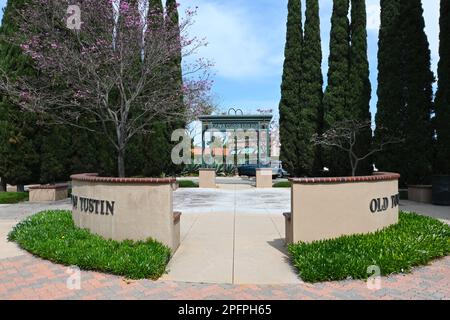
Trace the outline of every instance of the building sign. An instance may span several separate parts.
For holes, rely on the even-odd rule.
[[[371,200],[370,205],[370,210],[372,213],[381,212],[387,211],[390,208],[395,208],[399,205],[399,201],[400,199],[399,194],[388,197],[380,198],[379,198]]]
[[[261,125],[257,122],[232,122],[234,123],[226,122],[214,122],[210,125],[215,129],[220,130],[236,130],[240,129],[245,130],[250,129],[259,130]]]
[[[74,210],[78,210],[85,213],[101,215],[114,215],[115,201],[99,200],[82,197],[75,195],[71,195],[72,205]]]

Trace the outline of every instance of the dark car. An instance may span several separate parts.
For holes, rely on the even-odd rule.
[[[244,165],[242,165],[238,166],[238,172],[240,176],[249,176],[251,177],[256,176],[256,169],[261,168],[270,168],[270,165],[246,164]]]
[[[275,178],[280,178],[288,176],[288,173],[280,166],[282,165],[272,165],[245,164],[247,165],[242,165],[238,166],[238,172],[240,176],[249,176],[251,177],[256,176],[256,169],[261,168],[272,168],[272,176]]]

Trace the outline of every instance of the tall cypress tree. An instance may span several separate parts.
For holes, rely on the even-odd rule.
[[[438,144],[437,145],[437,158],[435,166],[435,173],[450,174],[450,36],[450,2],[447,0],[441,0],[440,15],[440,59],[438,67],[438,90],[436,96],[435,106],[436,110],[436,124]]]
[[[365,0],[351,0],[351,22],[350,31],[351,37],[350,60],[348,99],[348,106],[352,113],[353,119],[364,122],[371,122],[370,104],[371,94],[371,85],[369,77],[370,73],[369,69],[367,37],[367,17]],[[372,140],[372,131],[369,126],[365,131],[360,133],[357,139],[356,151],[358,155],[364,155],[370,152]],[[357,174],[362,175],[368,174],[372,172],[371,159],[369,159],[360,164]]]
[[[400,0],[381,0],[381,21],[379,33],[378,54],[378,86],[377,93],[378,97],[376,121],[375,139],[379,141],[386,139],[389,136],[395,136],[399,138],[404,138],[404,121],[405,117],[404,102],[402,91],[402,47],[398,25],[400,10]],[[380,170],[402,172],[402,167],[407,158],[402,147],[392,145],[386,147],[383,152],[377,154],[375,163]]]
[[[299,151],[297,147],[298,127],[298,116],[300,113],[300,106],[301,68],[302,45],[303,39],[302,25],[301,4],[300,0],[289,0],[288,5],[288,11],[284,67],[281,88],[281,100],[279,105],[280,121],[280,140],[281,144],[280,157],[284,167],[293,175],[301,174],[298,169],[298,158]]]
[[[299,156],[299,166],[302,174],[308,175],[318,173],[323,167],[321,157],[321,149],[313,147],[310,142],[312,136],[316,133],[321,134],[323,129],[323,108],[322,103],[323,95],[322,56],[320,26],[319,4],[318,0],[306,0],[306,5],[304,35],[304,43],[302,53],[302,65],[301,69],[302,73],[300,92],[300,99],[301,111],[299,115],[299,124],[298,147],[300,151]]]
[[[409,155],[409,159],[404,163],[403,172],[407,184],[412,184],[423,183],[432,170],[432,141],[433,135],[431,123],[431,116],[433,109],[432,98],[433,96],[432,85],[434,81],[434,76],[431,70],[431,56],[429,48],[429,44],[425,32],[425,25],[421,0],[401,0],[400,21],[399,31],[401,29],[402,36],[401,40],[402,46],[402,57],[404,61],[402,73],[404,78],[403,87],[403,91],[406,114],[405,133],[405,152]]]
[[[325,129],[329,128],[338,121],[342,121],[352,117],[352,111],[348,106],[348,96],[347,92],[348,86],[350,38],[348,13],[349,11],[349,0],[334,0],[331,22],[330,45],[329,67],[328,74],[328,84],[325,92],[323,101],[324,111],[324,121]],[[329,167],[332,175],[345,175],[350,173],[350,165],[348,159],[348,155],[344,153],[336,153],[336,150],[328,150],[324,160],[324,164]]]
[[[378,139],[394,136],[403,138],[405,142],[400,146],[387,147],[377,158],[377,165],[381,170],[398,171],[402,175],[401,184],[407,184],[423,183],[431,172],[432,142],[431,114],[432,110],[432,84],[434,80],[433,74],[430,69],[430,53],[428,41],[424,30],[425,26],[422,5],[420,0],[382,0],[381,5],[381,25],[380,30],[378,108],[376,138]]]
[[[183,83],[182,70],[182,56],[180,40],[179,16],[178,11],[177,4],[176,0],[167,0],[166,3],[166,24],[173,30],[174,38],[169,40],[174,42],[174,47],[178,48],[176,55],[173,60],[169,65],[169,73],[170,77],[168,85],[170,85],[171,89],[173,92],[174,96],[178,98],[176,109],[183,113],[184,107],[183,97],[182,90]],[[178,126],[182,125],[184,128],[184,123],[179,121],[174,122],[178,122]]]

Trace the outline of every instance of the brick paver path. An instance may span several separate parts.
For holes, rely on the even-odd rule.
[[[120,277],[94,272],[81,272],[80,290],[70,290],[67,286],[67,279],[71,276],[68,268],[26,254],[22,256],[0,260],[0,299],[418,299],[450,299],[450,257],[435,261],[432,265],[415,269],[412,274],[383,277],[380,290],[374,291],[369,290],[365,282],[352,280],[317,284],[283,285],[236,285],[202,284],[146,280],[130,281]]]

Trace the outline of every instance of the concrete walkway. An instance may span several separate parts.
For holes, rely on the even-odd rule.
[[[284,220],[282,213],[290,207],[290,193],[282,189],[256,189],[247,184],[230,184],[226,183],[219,183],[217,189],[180,189],[176,191],[174,205],[175,209],[183,212],[181,228],[181,244],[168,266],[169,272],[163,279],[168,280],[192,282],[238,284],[293,284],[301,282],[289,262],[286,247],[284,242],[285,234]]]
[[[187,214],[183,216],[182,239],[181,244],[168,266],[169,273],[162,280],[209,283],[244,284],[292,284],[300,282],[295,272],[289,263],[284,238],[284,222],[282,217],[268,214],[263,215],[226,212],[217,212],[206,214]]]

